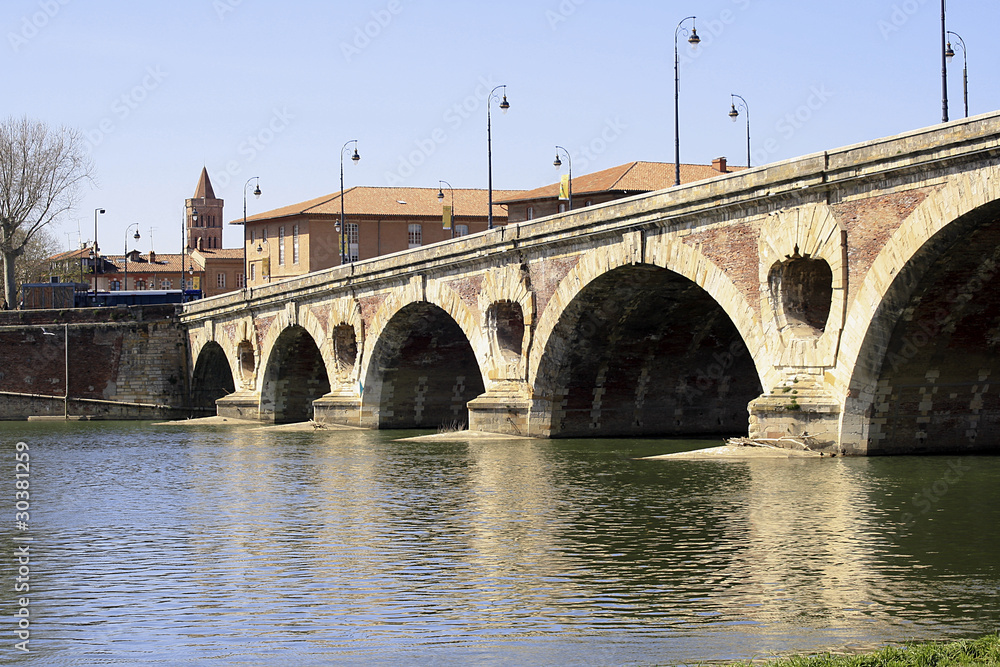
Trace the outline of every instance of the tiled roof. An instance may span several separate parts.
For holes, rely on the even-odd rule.
[[[240,247],[238,248],[204,249],[197,249],[192,251],[192,254],[199,254],[207,259],[243,259],[244,248]]]
[[[51,256],[47,258],[47,261],[52,262],[57,262],[69,260],[89,259],[91,249],[90,247],[80,248],[80,249],[63,252]]]
[[[207,168],[203,167],[193,198],[198,199],[202,198],[211,199],[215,199],[216,197],[210,180],[207,172]]]
[[[574,197],[608,192],[631,193],[651,192],[675,186],[675,163],[668,163],[635,161],[572,179],[572,188]],[[710,165],[681,164],[681,183],[688,183],[718,176],[722,173]],[[537,189],[521,192],[501,200],[505,203],[554,198],[558,196],[559,183],[554,183]],[[729,172],[741,170],[745,168],[728,166]]]
[[[128,262],[128,271],[138,273],[178,273],[186,270],[184,263],[184,256],[179,254],[161,254],[157,253],[152,264],[148,260],[148,255],[142,256],[140,260],[136,261],[130,258]],[[119,271],[124,271],[124,262],[122,256],[111,256],[104,258],[115,264]],[[189,257],[189,264],[193,263],[197,273],[203,271],[203,264],[195,258],[195,262],[191,262]]]
[[[443,204],[452,204],[452,190],[443,188],[444,200],[438,199],[438,188],[377,187],[357,186],[344,190],[344,214],[354,217],[364,216],[375,217],[440,217]],[[338,192],[248,217],[246,221],[262,221],[285,217],[303,215],[340,216],[340,192]],[[454,189],[455,216],[460,218],[477,217],[483,219],[487,218],[488,191],[480,189]],[[494,189],[494,220],[506,221],[507,212],[496,203],[505,198],[517,197],[523,191]],[[243,224],[243,218],[229,222],[231,224]]]

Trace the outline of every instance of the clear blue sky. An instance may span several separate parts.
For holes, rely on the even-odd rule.
[[[247,202],[250,215],[339,190],[341,147],[357,138],[362,161],[345,165],[346,185],[438,186],[439,178],[459,187],[487,187],[486,91],[505,83],[511,108],[505,116],[492,104],[494,188],[534,188],[559,179],[552,163],[556,143],[571,150],[575,176],[635,160],[673,162],[673,31],[682,18],[695,14],[702,45],[694,55],[681,35],[681,161],[706,163],[718,156],[745,163],[745,124],[728,119],[730,92],[742,95],[749,104],[755,166],[937,124],[941,118],[940,9],[939,0],[840,0],[836,2],[756,0],[513,0],[491,3],[414,0],[285,0],[175,0],[171,2],[92,0],[5,0],[0,7],[4,36],[5,113],[78,128],[90,138],[99,181],[54,233],[62,244],[93,238],[94,208],[103,207],[98,238],[104,251],[120,253],[126,225],[139,221],[146,252],[151,228],[156,251],[178,252],[184,199],[192,196],[201,167],[206,165],[229,220],[242,217],[243,187],[249,177],[259,176],[263,197]],[[970,114],[1000,110],[1000,1],[950,0],[947,27],[961,35],[970,49]],[[963,116],[960,53],[948,69],[951,119]],[[241,228],[226,226],[225,246],[239,246]]]

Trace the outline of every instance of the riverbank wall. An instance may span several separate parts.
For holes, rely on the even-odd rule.
[[[12,311],[0,312],[0,420],[22,420],[34,416],[57,417],[65,416],[111,419],[169,419],[193,415],[188,405],[187,338],[177,318],[177,307],[172,305]]]

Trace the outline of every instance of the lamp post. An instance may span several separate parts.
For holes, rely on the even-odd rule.
[[[942,122],[948,122],[949,118],[947,90],[947,70],[946,23],[945,19],[946,9],[946,0],[941,0],[941,51],[942,73]]]
[[[97,263],[99,256],[98,233],[98,215],[107,212],[102,208],[95,208],[95,226],[94,245],[91,252],[92,258],[92,267],[94,275],[94,295],[96,300],[97,290]]]
[[[255,198],[259,198],[262,193],[259,187],[259,177],[250,177],[245,185],[243,196],[243,219],[244,223],[243,228],[243,266],[244,270],[243,279],[243,290],[246,295],[248,286],[248,279],[247,244],[247,189],[251,181],[257,181],[253,193]]]
[[[947,30],[947,34],[953,35],[958,39],[963,55],[963,96],[965,117],[969,116],[968,97],[967,55],[964,41],[957,33]],[[954,56],[950,41],[946,44],[945,56],[947,61],[950,62]]]
[[[675,120],[675,185],[680,185],[679,131],[679,66],[678,43],[678,35],[682,30],[687,34],[687,29],[682,27],[684,22],[692,20],[692,27],[688,41],[693,47],[700,43],[700,39],[697,34],[695,25],[696,17],[692,16],[684,18],[680,21],[675,29],[674,49],[675,53],[675,98],[674,102]]]
[[[748,105],[743,97],[736,94],[731,94],[731,110],[728,115],[735,124],[739,115],[739,112],[735,104],[735,98],[741,99],[741,106],[746,113],[747,154],[747,168],[750,168],[751,164],[750,126]]]
[[[449,188],[451,196],[451,238],[455,238],[455,218],[454,195],[454,190],[450,183],[439,179],[439,192],[437,197],[440,202],[444,200],[443,186],[447,185]]]
[[[348,145],[354,143],[354,151],[350,159],[356,164],[361,159],[357,149],[357,140],[350,140],[343,145],[340,158],[340,219],[336,229],[340,235],[341,266],[346,264],[348,259],[346,238],[347,232],[345,223],[344,202],[344,154],[347,150]],[[359,256],[360,254],[360,238],[359,240]]]
[[[561,150],[567,155],[568,169],[568,208],[571,212],[573,208],[572,201],[572,169],[571,156],[568,150],[558,145],[556,147],[556,155],[553,164],[557,169],[562,165],[559,155],[559,151]]]
[[[133,238],[138,241],[141,238],[138,229],[139,223],[131,223],[126,229],[124,239],[124,277],[123,290],[128,291],[127,278],[128,251],[127,246],[128,232],[132,227],[136,227],[136,231]]]
[[[488,229],[493,229],[492,163],[491,136],[491,113],[490,109],[492,100],[497,98],[500,102],[499,107],[505,114],[510,107],[505,94],[506,85],[497,85],[490,93],[488,97],[487,112],[488,117],[487,128],[488,160]],[[496,90],[503,88],[502,101],[496,94]]]

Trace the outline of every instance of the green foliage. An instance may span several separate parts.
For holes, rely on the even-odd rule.
[[[931,642],[886,648],[872,653],[853,655],[837,655],[827,654],[815,656],[785,658],[765,663],[755,662],[734,663],[734,667],[745,667],[766,665],[766,667],[957,667],[1000,666],[1000,635],[992,634],[975,640],[964,640],[948,643]]]

